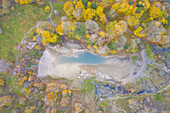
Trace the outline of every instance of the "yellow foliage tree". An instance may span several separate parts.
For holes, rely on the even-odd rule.
[[[81,10],[85,9],[85,7],[81,0],[77,2],[75,6],[76,10],[81,9],[83,9]]]
[[[151,20],[155,19],[156,18],[162,17],[163,16],[163,12],[162,12],[160,8],[159,10],[159,8],[154,5],[156,4],[154,4],[150,7],[149,12],[150,14],[149,15]]]
[[[83,10],[83,17],[86,21],[89,20],[93,19],[93,18],[95,15],[95,10],[90,8],[86,8],[88,9]]]
[[[5,82],[4,81],[4,80],[0,78],[0,86],[3,86]]]
[[[138,18],[134,16],[131,16],[129,17],[127,22],[130,27],[132,27],[138,24],[139,23],[139,19]]]
[[[57,29],[56,27],[56,31],[59,35],[63,35],[63,33],[64,35],[63,30],[61,25],[58,25]]]
[[[112,7],[113,10],[114,8],[117,12],[122,13],[126,15],[128,15],[132,14],[134,7],[133,9],[133,5],[129,5],[129,4],[125,2],[123,3],[115,3]]]
[[[66,3],[65,1],[64,7],[64,11],[65,11],[67,15],[71,15],[72,14],[74,9],[73,5],[71,1],[67,1]]]
[[[20,4],[27,4],[32,2],[32,0],[20,0]]]
[[[99,6],[98,5],[96,12],[96,13],[100,18],[103,14],[103,9],[104,11],[103,7]]]
[[[104,25],[107,21],[107,19],[105,14],[102,14],[100,18],[100,20]]]
[[[168,24],[168,21],[164,18],[160,21],[164,24]]]
[[[140,32],[142,29],[142,27],[140,25],[134,32],[135,35],[139,37],[144,37],[146,35],[144,34],[140,34]]]
[[[46,12],[50,12],[50,7],[48,6],[46,6],[45,9]]]

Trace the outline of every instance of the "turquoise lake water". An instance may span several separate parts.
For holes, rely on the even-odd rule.
[[[92,65],[105,63],[107,60],[106,58],[100,56],[94,55],[88,52],[83,52],[85,53],[80,53],[78,56],[78,58],[74,57],[64,56],[60,56],[58,60],[59,63],[76,63],[87,64]]]

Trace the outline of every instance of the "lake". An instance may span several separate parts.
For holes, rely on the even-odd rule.
[[[81,53],[77,56],[79,57],[74,57],[64,56],[60,56],[58,59],[58,63],[75,63],[86,64],[91,65],[102,64],[106,62],[107,60],[108,59],[100,56],[94,55],[88,52],[83,52],[85,53]]]

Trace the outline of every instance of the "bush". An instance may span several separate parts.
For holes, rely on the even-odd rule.
[[[87,1],[88,0],[82,0],[82,2],[85,6],[86,8],[88,4]]]
[[[112,50],[116,50],[117,48],[117,43],[115,42],[110,42],[109,45],[109,49]]]
[[[168,18],[164,18],[168,21],[168,25],[166,26],[170,26],[170,16],[166,17]]]
[[[91,8],[96,10],[97,9],[97,5],[94,1],[93,3],[92,1]]]
[[[129,49],[130,45],[128,44],[127,43],[124,47],[124,49],[127,49],[125,50]]]
[[[75,29],[74,34],[75,35],[77,39],[85,38],[86,36],[86,28],[84,24],[81,24]]]
[[[132,5],[133,2],[131,1],[129,1],[129,5]]]
[[[61,42],[61,36],[59,36],[56,41],[57,42],[49,43],[52,45],[60,44]]]
[[[159,93],[156,95],[156,99],[161,101],[162,99],[163,101],[163,95],[162,97],[161,93]]]
[[[136,13],[141,13],[142,9],[142,7],[138,7],[138,10],[137,8]]]
[[[82,84],[83,87],[82,88],[83,91],[86,92],[90,92],[96,89],[95,85],[93,85],[94,79],[95,78],[90,78],[92,79],[85,79]]]

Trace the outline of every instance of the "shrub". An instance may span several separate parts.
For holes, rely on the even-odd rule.
[[[50,12],[50,7],[48,6],[46,6],[45,9],[46,12]]]
[[[170,16],[166,17],[168,18],[164,18],[168,21],[168,25],[166,26],[170,26]]]
[[[94,1],[93,3],[92,1],[91,8],[96,10],[97,9],[97,5]]]
[[[128,44],[127,43],[124,47],[124,49],[127,49],[125,50],[129,49],[130,45]]]
[[[112,42],[109,43],[109,49],[112,50],[116,50],[117,48],[117,43],[112,41]]]
[[[74,36],[75,35],[77,39],[84,38],[86,37],[86,28],[84,24],[81,24],[77,27],[76,28],[74,32]]]

